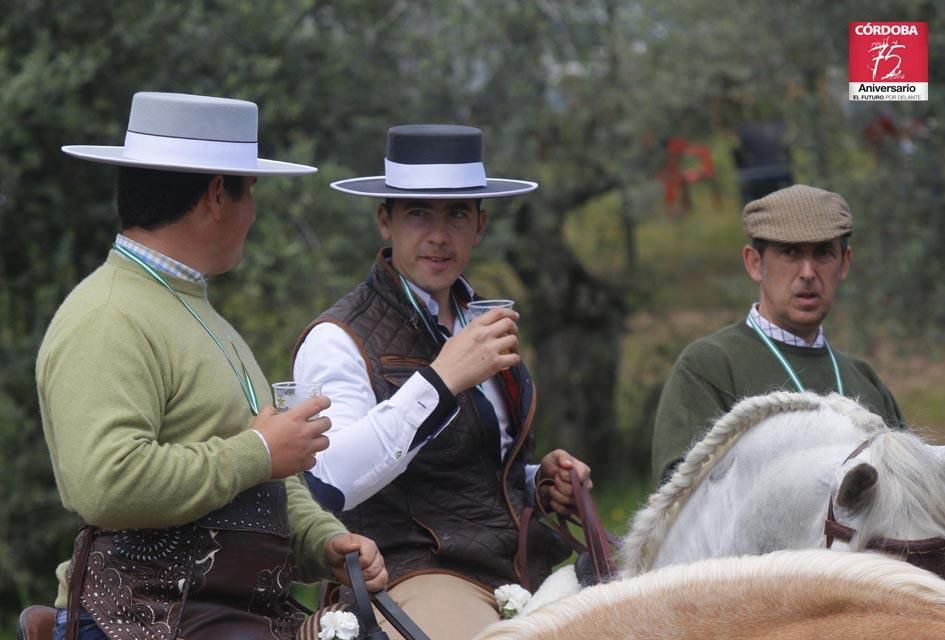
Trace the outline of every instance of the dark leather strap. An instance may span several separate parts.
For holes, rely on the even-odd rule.
[[[359,553],[355,551],[347,554],[345,558],[346,566],[355,598],[356,604],[354,613],[358,619],[360,628],[359,639],[372,640],[389,640],[387,634],[380,629],[374,613],[359,562]]]
[[[584,534],[585,544],[590,555],[598,582],[606,582],[618,572],[612,551],[612,545],[617,545],[617,538],[604,527],[589,491],[581,481],[576,470],[572,468],[570,472],[570,478],[577,510]]]
[[[525,507],[519,521],[519,532],[517,552],[514,559],[515,570],[521,585],[527,590],[531,591],[530,579],[527,561],[527,544],[528,530],[534,511],[532,507]]]
[[[85,525],[80,529],[76,542],[76,550],[70,568],[70,572],[67,583],[68,587],[67,612],[65,631],[65,640],[78,640],[79,619],[81,604],[80,600],[84,582],[94,532],[92,525]]]
[[[388,640],[388,635],[380,629],[373,611],[372,602],[397,631],[407,640],[431,640],[416,624],[396,603],[385,590],[372,594],[368,593],[360,565],[358,551],[346,554],[345,561],[356,603],[356,608],[354,612],[359,621],[361,629],[358,639],[371,640]]]
[[[578,555],[588,553],[593,571],[593,578],[597,584],[607,581],[618,572],[612,549],[620,544],[619,538],[604,527],[589,491],[581,480],[576,470],[570,469],[570,479],[578,518],[558,516],[555,528],[564,540],[568,542]],[[568,527],[568,522],[581,527],[585,541],[583,544],[575,538]],[[551,479],[543,479],[538,485],[551,483]]]
[[[825,547],[830,550],[835,538],[843,542],[850,542],[857,531],[836,521],[834,515],[833,504],[835,495],[832,491],[828,504],[827,516],[825,520],[824,532],[825,536]]]
[[[378,609],[397,631],[407,640],[429,640],[429,638],[420,628],[397,604],[389,595],[386,591],[381,591],[373,594],[373,600]]]

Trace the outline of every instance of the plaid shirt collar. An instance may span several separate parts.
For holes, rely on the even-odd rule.
[[[131,239],[121,234],[117,234],[115,244],[124,248],[138,256],[147,264],[156,270],[171,276],[199,284],[205,284],[208,280],[208,276],[184,264]]]
[[[810,343],[799,337],[781,328],[763,317],[758,310],[758,303],[753,304],[746,320],[746,324],[751,325],[747,318],[752,320],[764,334],[773,340],[789,345],[807,348],[822,348],[826,345],[822,327],[819,327],[817,335],[812,343]]]

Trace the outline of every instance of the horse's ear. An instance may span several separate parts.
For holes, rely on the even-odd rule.
[[[872,497],[878,478],[878,471],[872,466],[865,462],[859,464],[845,474],[836,497],[836,504],[854,512],[859,509]]]

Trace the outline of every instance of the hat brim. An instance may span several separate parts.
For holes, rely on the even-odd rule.
[[[400,199],[405,198],[436,199],[477,199],[507,197],[525,194],[538,188],[538,184],[530,181],[505,179],[487,179],[487,185],[483,187],[456,189],[400,189],[388,186],[383,175],[374,177],[354,178],[334,182],[330,184],[331,188],[346,193],[359,196]]]
[[[171,171],[233,175],[305,175],[317,172],[317,168],[306,165],[263,159],[256,159],[256,167],[235,166],[222,164],[213,166],[196,164],[158,162],[128,158],[123,155],[124,147],[118,146],[70,145],[62,147],[62,151],[71,156],[82,159],[106,164]]]

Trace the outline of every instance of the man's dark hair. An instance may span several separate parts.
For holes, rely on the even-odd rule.
[[[117,185],[117,206],[122,229],[137,228],[152,230],[174,223],[191,210],[205,192],[215,174],[166,171],[122,166],[119,170]],[[243,176],[223,175],[224,189],[233,200],[239,200],[243,195]]]
[[[759,238],[751,238],[751,246],[757,251],[760,256],[763,256],[765,249],[773,242],[768,240]],[[848,246],[850,237],[853,233],[848,233],[840,236],[840,241],[841,253],[845,252]]]
[[[394,207],[397,199],[395,198],[386,198],[384,201],[385,208],[389,214],[392,213]],[[475,199],[477,213],[481,211],[482,198],[477,198],[479,199]],[[428,198],[419,197],[415,198],[409,198],[415,200],[427,200]]]

